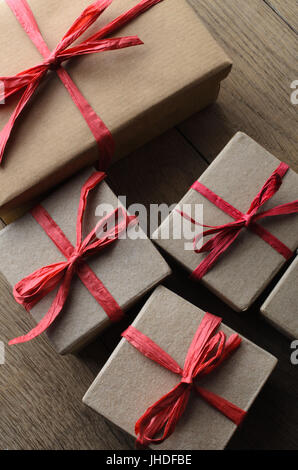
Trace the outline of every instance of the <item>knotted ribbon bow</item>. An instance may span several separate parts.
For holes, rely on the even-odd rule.
[[[207,313],[200,324],[188,351],[183,370],[176,361],[149,338],[133,327],[129,327],[122,335],[127,341],[145,356],[165,368],[182,377],[180,383],[148,409],[135,425],[135,430],[137,437],[137,444],[145,447],[151,444],[159,444],[168,438],[175,430],[177,424],[184,412],[188,403],[193,388],[200,397],[236,424],[240,425],[245,416],[246,412],[219,396],[201,387],[197,383],[198,379],[208,375],[221,365],[241,344],[241,339],[237,334],[233,334],[228,340],[222,331],[216,332],[223,319]]]
[[[55,70],[76,105],[80,111],[96,140],[101,154],[101,168],[105,170],[110,162],[114,151],[114,144],[112,136],[105,124],[88,103],[61,64],[72,58],[85,55],[124,48],[144,44],[137,36],[128,37],[104,39],[118,30],[156,4],[164,0],[143,0],[134,7],[114,20],[91,36],[77,45],[70,47],[76,40],[86,32],[111,3],[113,0],[98,0],[88,6],[73,24],[54,51],[50,51],[43,38],[33,14],[26,0],[6,0],[6,2],[35,46],[45,59],[40,64],[11,77],[0,77],[4,87],[4,99],[6,99],[24,89],[25,89],[18,103],[7,124],[0,133],[0,163],[1,163],[6,146],[17,119],[34,94],[49,70]]]
[[[271,233],[261,226],[257,222],[268,217],[294,214],[298,212],[298,200],[288,203],[280,205],[268,210],[259,213],[260,208],[277,193],[289,168],[287,164],[281,163],[266,182],[259,193],[252,202],[248,212],[244,214],[207,188],[199,182],[195,182],[192,188],[202,195],[216,206],[236,221],[218,226],[201,225],[204,227],[210,229],[201,234],[197,235],[194,239],[194,249],[196,253],[209,253],[192,274],[192,278],[196,280],[202,279],[205,275],[213,266],[224,252],[230,247],[240,234],[243,228],[248,229],[260,237],[287,260],[293,256],[293,252],[284,244]],[[204,244],[202,248],[197,249],[198,243],[203,237],[216,234]],[[183,217],[189,220],[194,224],[202,225],[181,211],[178,211]]]
[[[14,296],[16,301],[28,310],[32,308],[43,298],[60,284],[57,294],[49,310],[37,326],[26,335],[10,341],[10,345],[22,343],[32,340],[46,330],[55,320],[62,310],[68,297],[73,277],[76,273],[82,282],[108,315],[111,321],[116,322],[122,318],[124,312],[100,280],[86,263],[86,258],[93,256],[117,241],[120,235],[124,233],[128,227],[134,225],[137,221],[136,216],[128,216],[124,208],[118,208],[110,214],[102,218],[86,238],[82,241],[82,231],[83,219],[87,203],[88,194],[93,189],[107,176],[101,172],[96,172],[87,180],[82,189],[79,204],[77,220],[77,242],[75,248],[70,242],[65,235],[42,206],[38,206],[30,212],[60,251],[66,257],[66,261],[61,262],[42,267],[19,282],[14,288]]]

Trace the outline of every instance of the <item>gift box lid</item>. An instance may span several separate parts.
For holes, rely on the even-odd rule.
[[[84,96],[112,133],[116,146],[115,159],[125,155],[216,99],[220,82],[231,70],[231,61],[207,31],[195,12],[185,0],[163,0],[118,32],[116,36],[138,35],[145,45],[81,57],[63,64]],[[98,149],[94,138],[80,113],[55,73],[51,75],[37,90],[28,108],[20,118],[5,154],[3,166],[0,172],[0,208],[8,210],[30,200],[99,158]],[[44,61],[18,22],[6,3],[2,1],[0,5],[0,53],[1,75],[10,76]],[[73,22],[91,2],[91,0],[28,0],[45,40],[51,50],[55,48]],[[140,0],[115,0],[82,38],[85,39],[121,14],[137,4]],[[14,99],[5,106],[0,106],[0,129],[4,126],[17,103]]]
[[[179,377],[144,356],[123,338],[84,397],[82,401],[120,428],[133,436],[135,423],[147,409],[179,383]],[[132,325],[156,343],[182,367],[192,340],[204,315],[203,311],[160,285],[154,292]],[[198,383],[205,388],[221,396],[247,412],[271,373],[277,362],[275,358],[243,337],[242,345],[221,366]],[[184,414],[178,424],[174,433],[163,443],[153,448],[156,450],[211,450],[224,448],[236,429],[236,425],[193,393]],[[229,336],[234,332],[223,324],[221,330]]]
[[[276,328],[291,338],[298,338],[298,257],[296,257],[294,261],[283,276],[261,307],[261,311],[265,318],[271,322]]]
[[[243,229],[240,235],[205,276],[201,280],[206,286],[236,311],[244,311],[248,309],[286,262],[285,258],[262,239],[250,230]],[[281,162],[244,133],[239,132],[234,137],[198,180],[202,184],[240,211],[245,214],[267,180]],[[175,209],[170,216],[166,219],[153,236],[157,244],[174,258],[190,272],[195,270],[206,255],[196,253],[192,247],[192,239],[185,239],[183,235],[183,229],[181,238],[171,236],[174,227],[181,226],[181,216]],[[195,217],[195,208],[200,204],[203,208],[203,224],[210,226],[217,226],[233,222],[232,218],[195,190],[190,189],[178,205],[187,215]],[[257,222],[294,252],[298,246],[298,214],[269,217]],[[276,194],[262,207],[262,211],[297,200],[298,176],[294,171],[289,170],[284,177],[282,185]],[[170,237],[162,237],[163,231],[169,227]],[[185,249],[185,242],[191,245],[191,249]],[[188,225],[192,223],[185,219],[182,223]],[[192,224],[193,232],[199,228]]]
[[[132,239],[129,235],[124,239],[120,239],[93,257],[87,258],[87,263],[123,310],[127,310],[139,299],[170,274],[170,269],[152,243],[138,227],[136,227],[139,239]],[[12,286],[39,268],[66,260],[30,213],[0,231],[0,247],[1,271]],[[54,323],[47,331],[48,336],[55,349],[61,353],[73,352],[83,345],[111,323],[103,309],[75,274],[72,280],[70,294],[64,308]],[[76,246],[76,223],[81,187],[94,170],[89,168],[63,185],[41,203],[62,230],[72,245]],[[106,205],[107,212],[111,212],[108,207],[116,208],[121,204],[106,182],[102,181],[90,194],[84,220],[85,237],[96,225],[100,219],[98,208],[100,204]],[[30,312],[37,322],[46,314],[57,292],[55,290],[42,299]],[[16,331],[16,335],[24,332]]]

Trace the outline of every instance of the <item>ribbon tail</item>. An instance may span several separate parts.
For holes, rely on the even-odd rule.
[[[187,384],[179,383],[173,390],[163,397],[147,410],[141,418],[137,422],[135,426],[135,432],[137,436],[137,445],[144,447],[146,447],[151,444],[159,444],[165,441],[168,437],[174,433],[177,424],[185,410],[191,393],[191,389]],[[162,436],[158,438],[154,437],[162,434]]]
[[[48,329],[53,323],[60,313],[64,305],[69,293],[71,282],[73,275],[73,266],[66,271],[65,277],[51,306],[47,313],[34,329],[33,329],[27,334],[14,339],[9,342],[9,345],[14,345],[28,342],[40,335]]]
[[[0,164],[1,164],[7,144],[11,135],[13,129],[16,121],[31,98],[39,85],[42,75],[27,87],[15,109],[7,123],[0,133]]]
[[[242,423],[247,413],[232,403],[217,395],[203,388],[196,385],[196,390],[199,395],[208,403],[213,407],[219,411],[238,426]]]
[[[103,52],[122,49],[143,44],[143,42],[136,36],[127,36],[129,37],[124,37],[107,39],[98,41],[87,41],[77,46],[68,49],[58,55],[58,58],[63,61],[68,60],[76,56],[80,56]]]
[[[129,10],[118,17],[88,39],[92,41],[100,39],[109,36],[117,31],[133,20],[140,15],[151,8],[155,5],[162,2],[164,0],[143,0]]]
[[[56,53],[66,49],[69,45],[75,42],[86,30],[92,26],[92,25],[99,17],[110,5],[112,2],[112,0],[97,0],[87,7],[82,13],[76,20],[64,36],[62,40],[56,49]]]
[[[42,71],[42,66],[40,65],[27,70],[18,74],[19,75],[8,77],[0,77],[0,82],[3,86],[3,90],[4,91],[0,90],[0,100],[2,101],[7,99],[26,87],[29,86]]]
[[[297,215],[298,211],[298,200],[295,200],[295,201],[277,206],[273,208],[260,213],[259,214],[255,216],[254,220],[255,222],[261,219],[263,219],[269,217],[279,216],[284,215],[291,215],[296,213]]]
[[[204,259],[194,271],[191,275],[192,280],[201,280],[209,271],[217,261],[224,252],[232,245],[241,232],[241,229],[237,229],[233,228],[225,233],[221,236],[217,235],[217,243],[213,243],[213,247],[211,251],[208,256]]]

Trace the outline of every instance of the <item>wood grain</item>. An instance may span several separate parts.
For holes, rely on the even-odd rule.
[[[292,30],[298,34],[298,0],[264,0],[264,1]]]
[[[199,176],[237,130],[245,131],[274,153],[298,169],[296,128],[297,124],[297,109],[290,104],[290,82],[297,77],[295,50],[296,37],[283,18],[291,20],[296,2],[289,0],[270,0],[271,5],[279,9],[279,15],[264,0],[224,0],[191,0],[206,25],[228,52],[235,62],[233,73],[223,85],[219,102],[115,165],[109,173],[109,181],[117,195],[127,195],[127,203],[144,203],[148,208],[150,203],[171,203],[179,201],[195,178]],[[118,429],[82,405],[81,398],[119,341],[121,333],[135,317],[146,298],[131,310],[123,322],[110,328],[99,338],[76,356],[59,357],[51,348],[44,338],[18,347],[6,348],[6,361],[0,368],[0,449],[133,449],[133,442]],[[201,308],[223,316],[225,323],[273,354],[280,360],[277,368],[253,406],[244,424],[229,444],[229,449],[297,449],[298,421],[298,408],[296,404],[298,393],[297,367],[290,364],[290,342],[262,319],[259,314],[259,306],[269,292],[269,288],[250,311],[242,315],[236,314],[202,286],[191,283],[181,269],[168,260],[175,272],[165,285]],[[16,331],[27,331],[32,325],[29,315],[15,304],[6,281],[0,276],[0,340],[5,342],[15,336]]]
[[[223,84],[218,103],[185,122],[180,128],[183,133],[195,146],[197,150],[211,162],[223,147],[238,130],[244,131],[279,158],[286,161],[298,172],[297,149],[298,144],[297,127],[297,108],[289,102],[292,91],[289,85],[298,77],[297,62],[297,35],[261,0],[252,0],[248,2],[235,0],[212,0],[189,0],[192,5],[214,36],[225,49],[234,61],[233,72]]]
[[[150,204],[159,204],[164,203],[170,205],[179,201],[193,182],[195,175],[201,175],[207,167],[207,163],[202,158],[198,158],[198,154],[194,149],[183,137],[177,130],[173,129],[150,143],[140,151],[135,152],[127,158],[114,165],[109,173],[109,181],[117,196],[126,195],[128,207],[135,202],[139,202],[143,204],[149,209]]]
[[[43,338],[35,342],[19,347],[6,347],[5,364],[0,366],[0,413],[1,417],[0,430],[0,449],[35,449],[48,448],[52,449],[103,448],[123,447],[123,438],[120,442],[117,436],[103,420],[81,404],[81,398],[92,381],[94,376],[84,361],[74,357],[61,357],[56,354]],[[0,283],[1,340],[5,342],[14,337],[16,329],[27,331],[33,325],[28,315],[22,308],[16,306],[5,280],[1,276]],[[97,347],[97,358],[102,357],[101,367],[107,358],[106,350],[101,357],[101,349]]]

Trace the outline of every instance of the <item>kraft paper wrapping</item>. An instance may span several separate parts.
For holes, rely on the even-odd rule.
[[[117,33],[117,35],[138,35],[145,44],[124,50],[91,55],[68,62],[65,67],[84,96],[111,131],[116,145],[115,161],[217,99],[220,81],[226,77],[231,68],[231,61],[206,30],[191,7],[183,0],[164,0]],[[4,158],[4,162],[0,169],[0,206],[2,217],[9,211],[29,201],[77,171],[98,159],[98,152],[95,140],[80,113],[55,73],[51,73],[39,89],[27,109],[20,118]],[[0,52],[1,76],[13,75],[41,62],[41,57],[5,2],[0,3]],[[92,0],[28,0],[43,35],[51,50],[55,48],[70,26]],[[114,0],[112,4],[82,38],[86,38],[120,14],[137,4],[139,0]],[[0,129],[4,126],[17,102],[13,101],[7,106],[0,107]]]
[[[127,239],[119,240],[99,254],[87,260],[88,264],[116,300],[122,309],[126,311],[139,299],[170,274],[171,270],[148,238],[135,240]],[[43,266],[66,260],[32,216],[28,214],[0,231],[0,247],[1,271],[12,286],[22,279]],[[63,354],[77,350],[110,324],[110,320],[101,307],[78,278],[74,276],[69,297],[63,310],[55,322],[48,330],[47,334],[55,349]],[[41,203],[74,246],[76,242],[76,220],[81,187],[94,169],[87,169],[64,185]],[[100,204],[110,204],[116,209],[118,205],[118,200],[107,184],[103,181],[90,195],[84,221],[85,237],[100,219],[95,214],[96,207]],[[56,290],[42,300],[30,311],[37,322],[44,316],[53,301]],[[16,331],[16,336],[28,332]]]
[[[149,407],[180,382],[178,377],[145,357],[122,338],[120,343],[84,397],[83,402],[134,437],[134,424]],[[183,367],[184,361],[191,342],[205,312],[201,310],[160,285],[156,290],[146,304],[133,324],[140,331],[154,341]],[[275,358],[244,338],[240,348],[213,373],[199,382],[202,386],[230,401],[247,412],[277,363]],[[156,450],[212,450],[225,448],[237,426],[194,394],[190,398],[185,414],[179,422],[173,435],[160,445],[152,447]],[[222,324],[222,329],[228,336],[235,332]]]
[[[261,311],[265,318],[273,324],[279,330],[291,338],[298,338],[298,256],[296,258],[289,268],[280,280],[261,308]]]
[[[248,309],[274,277],[285,263],[285,259],[258,236],[248,230],[244,229],[238,238],[204,277],[201,281],[213,292],[236,311],[244,311]],[[281,162],[246,135],[238,132],[226,147],[198,180],[244,214],[248,210],[253,199],[259,192],[266,181]],[[197,254],[192,250],[188,251],[184,249],[185,239],[175,240],[171,238],[168,240],[158,239],[166,224],[170,224],[170,235],[174,224],[181,224],[181,217],[175,211],[164,222],[153,236],[157,244],[174,258],[190,272],[194,270],[204,258],[204,254]],[[294,252],[298,246],[298,215],[265,218],[260,223]],[[194,190],[189,190],[184,198],[180,201],[180,205],[189,203],[193,209],[195,204],[202,204],[204,213],[204,224],[213,226],[217,226],[232,221],[230,217]],[[269,209],[275,206],[297,200],[298,192],[298,175],[290,169],[284,178],[282,186],[272,199],[263,206],[263,210]],[[191,216],[190,207],[184,211]]]

